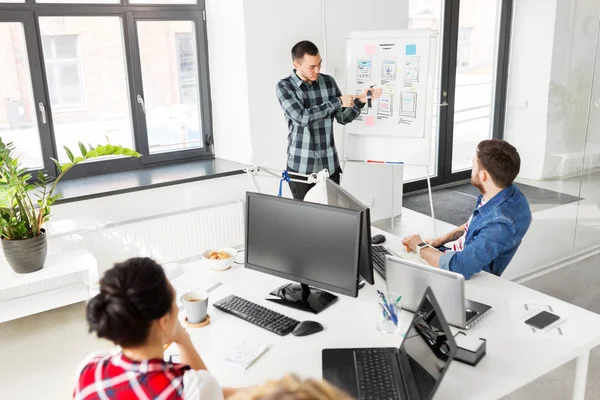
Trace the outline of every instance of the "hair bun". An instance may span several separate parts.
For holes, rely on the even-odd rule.
[[[95,296],[88,302],[86,315],[90,330],[90,332],[95,331],[99,333],[106,331],[107,319],[107,315],[106,310],[108,306],[111,297],[102,291]]]

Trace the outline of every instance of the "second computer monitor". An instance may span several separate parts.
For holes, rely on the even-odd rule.
[[[354,210],[248,192],[246,199],[246,238],[245,267],[294,281],[302,285],[286,284],[273,291],[268,299],[290,306],[317,313],[336,300],[338,296],[307,286],[309,285],[355,297],[358,293],[358,261],[361,219],[361,213]]]
[[[359,258],[359,274],[369,283],[374,285],[374,275],[372,261],[371,232],[370,209],[344,189],[330,179],[326,179],[327,201],[328,205],[340,207],[358,211],[361,211],[362,216],[361,225],[361,232]]]

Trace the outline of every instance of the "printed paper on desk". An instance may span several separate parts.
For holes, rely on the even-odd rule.
[[[249,340],[244,340],[234,347],[228,355],[221,359],[223,363],[237,367],[245,370],[268,349],[268,345]]]

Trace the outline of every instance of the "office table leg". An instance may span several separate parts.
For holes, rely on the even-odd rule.
[[[574,385],[573,394],[573,400],[584,400],[586,388],[586,381],[588,372],[589,356],[590,355],[589,351],[584,354],[580,355],[576,360],[576,365]]]

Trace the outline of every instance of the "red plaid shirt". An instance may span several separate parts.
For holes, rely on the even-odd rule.
[[[74,394],[74,400],[114,399],[125,400],[151,399],[178,400],[183,398],[183,375],[190,367],[182,364],[175,364],[156,359],[140,362],[131,360],[122,354],[94,357],[82,370]]]

